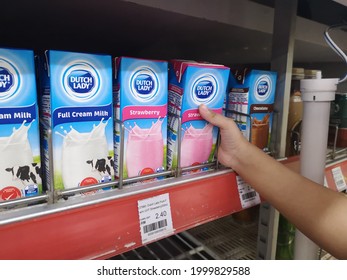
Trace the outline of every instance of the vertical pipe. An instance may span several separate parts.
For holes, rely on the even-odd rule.
[[[324,174],[326,159],[328,132],[329,127],[330,101],[334,100],[335,96],[336,87],[338,83],[338,79],[312,79],[308,80],[301,80],[300,86],[304,105],[302,127],[302,142],[301,140],[300,170],[302,175],[315,182],[322,185],[324,184]],[[304,234],[297,230],[295,240],[294,259],[302,260],[309,259],[318,259],[318,246],[306,237]]]

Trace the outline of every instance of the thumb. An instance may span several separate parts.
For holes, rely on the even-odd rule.
[[[205,104],[201,104],[199,107],[199,112],[202,117],[207,121],[212,124],[221,128],[227,128],[229,119],[225,117],[220,114],[218,114],[211,110],[209,110]]]

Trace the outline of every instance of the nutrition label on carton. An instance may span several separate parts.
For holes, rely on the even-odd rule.
[[[173,233],[173,229],[171,211],[170,203],[169,194],[161,195],[138,201],[138,208],[140,224],[140,229],[142,241],[143,244],[150,242],[159,238],[164,237]]]

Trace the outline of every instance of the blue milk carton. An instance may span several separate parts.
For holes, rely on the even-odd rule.
[[[168,168],[177,168],[177,144],[178,123],[181,118],[181,148],[180,167],[186,167],[210,162],[214,159],[218,130],[218,128],[213,126],[202,119],[198,111],[199,104],[206,104],[209,108],[217,113],[222,113],[225,99],[230,69],[222,65],[218,65],[212,64],[178,60],[171,60],[169,70],[169,111],[168,156]]]
[[[119,176],[121,170],[123,170],[123,178],[156,173],[166,170],[167,132],[167,112],[168,90],[168,65],[166,61],[152,60],[124,57],[115,58],[115,76],[114,101],[116,113],[116,118],[124,124],[125,131],[124,140],[124,151],[120,151],[120,126],[115,124],[115,162],[116,176]],[[123,168],[121,168],[119,160],[122,152],[124,157]]]
[[[272,126],[274,102],[276,85],[277,73],[270,71],[256,70],[243,69],[233,71],[232,75],[230,75],[229,84],[228,109],[229,110],[227,115],[235,120],[244,136],[251,142],[265,151],[268,151],[268,147],[271,133]]]
[[[36,80],[35,74],[34,53],[30,50],[8,49],[0,49],[0,201],[23,197],[38,195],[42,189],[40,155],[39,118],[38,112]]]
[[[41,86],[40,102],[42,114],[47,126],[44,130],[45,144],[44,142],[45,170],[47,185],[51,184],[50,179],[52,174],[55,189],[67,189],[111,181],[114,174],[113,143],[113,114],[112,91],[112,63],[111,56],[48,50],[39,59]],[[49,127],[51,130],[53,157],[53,175],[48,166],[49,160]]]

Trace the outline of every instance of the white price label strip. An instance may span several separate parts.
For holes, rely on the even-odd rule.
[[[239,194],[242,207],[243,208],[248,208],[255,205],[259,204],[261,202],[259,194],[243,180],[240,176],[236,176],[237,181],[238,189]]]
[[[344,176],[340,167],[339,165],[338,167],[334,168],[331,170],[337,189],[339,192],[345,190],[346,188],[346,183],[344,177]]]
[[[138,208],[140,224],[140,229],[142,241],[143,245],[144,244],[169,235],[173,234],[173,228],[171,210],[170,204],[169,193],[161,195],[138,201]]]

